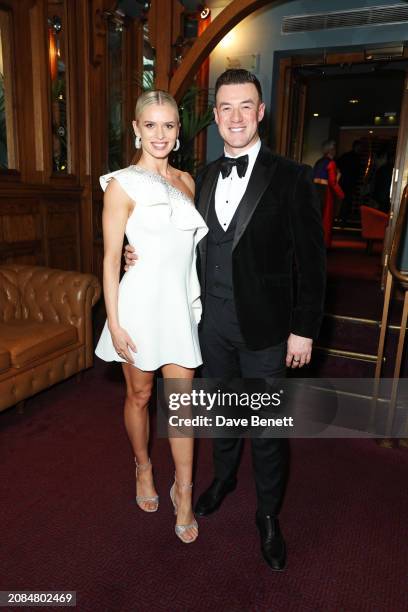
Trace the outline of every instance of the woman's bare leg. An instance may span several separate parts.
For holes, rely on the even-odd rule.
[[[191,524],[194,520],[194,516],[192,508],[192,488],[184,486],[192,483],[193,454],[194,448],[194,438],[178,438],[170,437],[169,440],[175,468],[176,481],[175,492],[175,500],[178,510],[176,524],[183,525]],[[194,369],[190,369],[174,364],[168,364],[162,367],[163,378],[192,380],[194,376]],[[196,527],[192,527],[184,532],[183,537],[188,540],[193,540],[198,536],[198,531]]]
[[[149,460],[148,450],[149,430],[149,421],[148,406],[151,395],[154,376],[154,372],[145,372],[129,364],[122,365],[127,387],[125,404],[124,409],[124,419],[125,425],[132,447],[135,459],[139,465],[147,466]],[[149,497],[155,497],[157,494],[153,481],[152,471],[151,466],[139,470],[137,474],[136,493],[138,496]],[[156,509],[158,503],[151,501],[141,502],[141,506],[148,511],[152,511]]]

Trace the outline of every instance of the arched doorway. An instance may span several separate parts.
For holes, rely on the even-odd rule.
[[[270,6],[288,3],[290,0],[233,0],[216,18],[200,37],[196,41],[173,76],[170,83],[170,92],[177,99],[181,99],[202,62],[208,57],[211,52],[227,33],[246,17],[257,10],[269,4]]]

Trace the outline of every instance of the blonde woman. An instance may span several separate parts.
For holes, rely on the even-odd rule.
[[[151,91],[142,94],[136,104],[134,127],[136,148],[141,149],[141,157],[137,164],[101,177],[101,186],[105,190],[103,216],[104,252],[104,290],[107,320],[95,353],[105,361],[121,361],[127,389],[124,411],[125,426],[133,449],[136,465],[136,503],[145,512],[156,512],[160,503],[154,484],[152,466],[148,454],[149,423],[148,408],[155,370],[161,369],[164,378],[192,379],[196,367],[202,363],[197,331],[197,327],[201,314],[200,290],[195,265],[197,243],[207,232],[207,226],[194,206],[194,182],[190,175],[169,165],[169,154],[180,146],[178,138],[180,127],[178,108],[174,99],[165,91]],[[170,442],[175,468],[175,481],[170,492],[176,515],[176,535],[185,543],[192,543],[198,537],[198,527],[192,511],[192,486],[193,438],[171,438]],[[137,245],[138,263],[127,271],[119,285],[122,246],[125,233],[130,245]]]

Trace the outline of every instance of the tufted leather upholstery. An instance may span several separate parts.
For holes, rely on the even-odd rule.
[[[10,365],[11,365],[10,358],[10,354],[7,350],[1,349],[0,350],[0,372],[2,372],[8,369],[9,369]]]
[[[91,366],[93,361],[92,324],[92,307],[100,297],[101,289],[99,282],[93,275],[41,267],[14,265],[0,265],[0,410],[15,404],[45,388]]]

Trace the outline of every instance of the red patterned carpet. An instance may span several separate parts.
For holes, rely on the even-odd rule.
[[[2,431],[1,458],[1,589],[77,590],[78,609],[82,612],[197,612],[210,610],[214,612],[341,612],[405,612],[408,608],[407,577],[408,543],[408,451],[379,449],[372,441],[330,441],[297,440],[293,444],[291,477],[281,522],[288,542],[289,561],[286,573],[273,573],[261,559],[254,520],[255,500],[248,449],[244,455],[237,489],[213,517],[200,520],[200,536],[196,544],[185,546],[176,539],[168,492],[172,477],[167,440],[155,440],[152,453],[162,505],[156,515],[144,514],[135,506],[132,458],[123,427],[121,413],[123,387],[110,368],[100,365],[79,384],[68,381],[30,401],[23,416],[11,410],[0,415]],[[200,491],[211,476],[210,445],[205,440],[198,446],[196,492]]]

